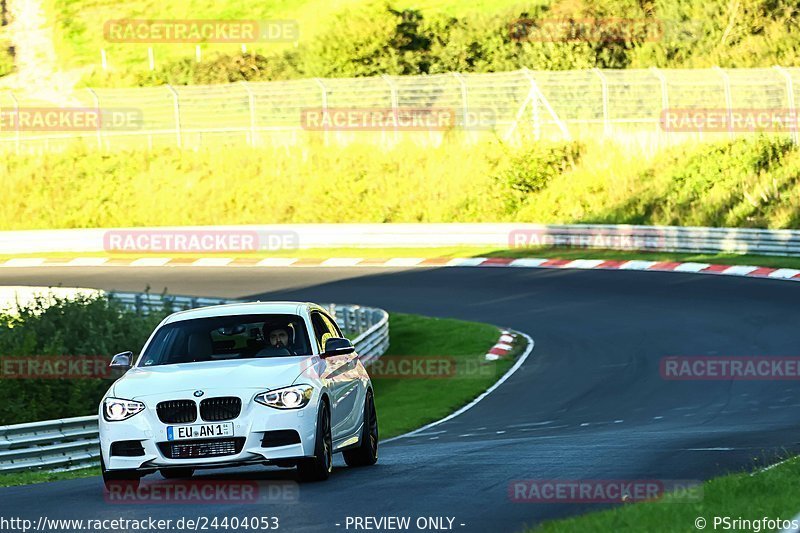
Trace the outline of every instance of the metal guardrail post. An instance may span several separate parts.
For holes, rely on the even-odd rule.
[[[785,68],[776,65],[773,68],[779,72],[784,78],[786,83],[787,101],[790,118],[793,124],[793,128],[791,133],[791,137],[794,144],[799,144],[800,142],[798,128],[800,128],[800,124],[798,124],[798,120],[795,102],[794,88],[792,76]]]
[[[177,91],[168,83],[166,86],[168,90],[172,93],[174,101],[174,112],[173,110],[174,118],[175,128],[177,147],[180,148],[182,147],[182,141],[181,124],[180,113],[179,96]]]

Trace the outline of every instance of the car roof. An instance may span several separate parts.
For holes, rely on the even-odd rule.
[[[165,324],[186,320],[222,316],[249,315],[254,314],[300,314],[303,308],[322,308],[316,304],[308,302],[276,301],[269,302],[255,302],[239,303],[211,306],[198,308],[177,312],[167,317],[164,321]]]

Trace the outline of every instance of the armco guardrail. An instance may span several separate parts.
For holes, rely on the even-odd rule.
[[[23,424],[0,426],[0,472],[5,473],[36,469],[75,469],[94,465],[99,462],[99,447],[97,417],[93,415],[81,417],[52,420]],[[362,361],[368,365],[388,349],[389,341],[389,330],[388,313],[381,309],[351,305],[329,304],[328,307],[346,334],[357,334],[353,342]],[[162,308],[168,301],[176,310],[202,306],[239,302],[239,300],[227,300],[126,293],[111,293],[111,297],[118,299],[144,312]]]
[[[639,250],[714,253],[744,253],[766,255],[800,255],[800,230],[789,230],[664,226],[608,225],[557,225],[498,223],[434,223],[430,224],[290,224],[204,227],[159,227],[157,231],[231,232],[255,231],[265,235],[293,232],[299,247],[298,256],[302,256],[302,249],[319,248],[387,248],[410,247],[491,246],[501,248],[546,245]],[[62,252],[83,253],[104,252],[104,235],[109,231],[156,231],[156,228],[116,228],[110,229],[39,230],[0,232],[0,254],[15,255],[33,253],[41,254]]]

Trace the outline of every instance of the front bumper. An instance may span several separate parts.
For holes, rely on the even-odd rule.
[[[192,399],[191,395],[171,394],[165,396],[137,398],[146,404],[145,410],[124,421],[109,422],[104,419],[101,406],[99,421],[99,431],[101,452],[106,469],[110,470],[129,469],[152,470],[164,467],[220,467],[245,463],[278,461],[313,455],[316,434],[317,406],[320,401],[317,390],[306,407],[296,410],[281,410],[255,403],[253,398],[258,391],[249,391],[243,394],[218,391],[207,391],[207,398],[219,396],[237,396],[243,401],[240,415],[234,419],[218,423],[233,422],[234,438],[245,438],[240,452],[227,455],[173,459],[163,454],[158,444],[168,442],[166,427],[210,423],[199,418],[191,424],[169,424],[161,421],[156,412],[156,405],[162,401],[181,399]],[[262,442],[265,432],[295,430],[300,438],[300,443],[263,447]],[[132,456],[111,455],[111,444],[119,441],[140,441],[144,455]]]

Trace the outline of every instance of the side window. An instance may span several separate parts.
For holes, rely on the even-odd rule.
[[[318,312],[314,311],[311,315],[312,326],[314,330],[315,336],[320,353],[324,350],[325,342],[332,336],[322,315]]]
[[[344,337],[341,331],[335,321],[328,315],[322,314],[328,329],[334,337],[340,338]]]

